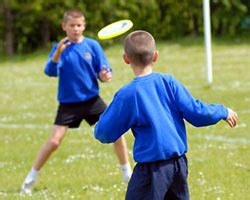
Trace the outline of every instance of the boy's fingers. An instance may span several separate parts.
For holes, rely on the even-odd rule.
[[[101,69],[101,71],[105,71],[106,66],[104,64]]]
[[[67,47],[72,43],[69,41],[65,43],[65,47]]]
[[[234,112],[233,119],[234,127],[236,125],[238,120],[238,116],[237,113]]]
[[[230,127],[234,127],[234,124],[230,119],[229,122]]]
[[[105,70],[104,73],[106,76],[110,76],[111,74],[109,69],[107,70]]]
[[[232,122],[232,126],[233,128],[236,124],[236,122],[233,118]]]
[[[63,49],[70,45],[71,43],[68,39],[68,37],[66,37],[62,39],[59,43],[59,47],[61,48],[62,46]]]
[[[229,119],[228,122],[229,124],[232,128],[235,127],[237,123],[237,119],[234,117],[233,117]]]
[[[60,44],[64,44],[67,39],[68,41],[68,38],[66,37],[62,39],[61,39],[59,43]]]
[[[101,71],[101,73],[106,74],[110,73],[110,68],[106,69],[106,67],[107,66],[103,65]]]
[[[106,75],[107,73],[107,76],[111,78],[112,77],[112,73],[111,73],[110,69],[108,69]]]
[[[230,118],[229,118],[227,119],[226,120],[226,121],[230,127],[232,127],[231,124]]]
[[[235,115],[236,120],[238,120],[238,116],[236,112]]]
[[[63,40],[64,43],[67,39],[68,41],[68,37],[64,37],[62,40]]]
[[[239,119],[234,119],[234,124],[236,125],[238,120]]]
[[[110,68],[106,69],[106,65],[103,65],[101,69],[100,74],[102,78],[100,78],[104,81],[110,81],[112,78],[112,76]]]

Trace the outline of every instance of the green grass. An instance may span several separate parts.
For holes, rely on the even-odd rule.
[[[102,145],[93,138],[93,128],[83,123],[79,129],[69,131],[61,146],[44,167],[41,172],[32,197],[19,195],[20,186],[31,166],[38,151],[50,133],[57,106],[56,98],[57,80],[43,75],[43,69],[48,53],[37,53],[30,55],[16,57],[12,59],[5,59],[0,62],[0,155],[0,199],[81,199],[98,200],[108,199],[123,200],[127,186],[121,184],[122,177],[112,145]],[[234,129],[230,129],[225,122],[219,122],[216,126],[197,128],[187,125],[189,148],[188,156],[189,164],[189,183],[191,200],[219,200],[250,199],[249,189],[250,185],[250,99],[250,42],[245,40],[216,40],[213,44],[213,54],[214,82],[210,87],[206,81],[205,55],[202,39],[187,38],[182,40],[158,43],[159,58],[155,65],[155,71],[172,74],[184,84],[192,93],[195,97],[210,103],[221,103],[236,110],[239,116],[238,126]],[[110,102],[115,92],[123,85],[133,79],[133,74],[129,66],[125,65],[121,58],[123,52],[122,45],[118,44],[105,50],[113,69],[113,82],[106,84],[101,84],[101,95],[106,102]],[[131,154],[133,143],[133,136],[129,132],[126,137],[128,143],[131,163],[135,165]]]

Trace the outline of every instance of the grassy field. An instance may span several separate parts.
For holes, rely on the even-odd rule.
[[[54,199],[67,200],[71,199],[106,200],[123,200],[127,186],[121,183],[122,177],[112,145],[102,145],[93,138],[93,129],[83,122],[79,129],[69,131],[60,148],[51,158],[42,170],[32,196],[20,196],[19,193],[21,184],[32,165],[37,152],[50,133],[57,106],[56,96],[57,88],[57,79],[49,78],[44,75],[43,70],[48,53],[35,53],[31,55],[17,57],[0,61],[0,195],[0,199],[43,199],[50,200]],[[210,87],[206,82],[206,73],[203,40],[189,38],[178,41],[158,43],[159,58],[155,65],[155,71],[172,74],[184,84],[185,84],[194,96],[209,103],[221,103],[236,110],[239,116],[239,122],[236,128],[232,129],[223,121],[214,126],[201,128],[196,128],[187,124],[189,151],[187,155],[189,162],[189,179],[190,195],[192,200],[233,200],[238,199],[245,200],[250,199],[249,189],[250,185],[250,70],[250,41],[240,40],[218,40],[213,43],[213,54],[214,82]],[[133,79],[133,74],[130,68],[122,62],[121,56],[123,52],[121,43],[105,50],[113,69],[113,82],[101,85],[101,95],[107,103],[111,101],[113,95],[122,85]],[[132,155],[133,137],[131,133],[127,133],[126,138],[128,143],[131,163],[135,165]]]

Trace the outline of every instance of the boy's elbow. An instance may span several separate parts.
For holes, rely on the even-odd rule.
[[[50,75],[47,68],[46,69],[45,67],[44,72],[47,76],[51,76]]]
[[[50,72],[49,71],[48,67],[45,67],[44,72],[47,76],[51,76]]]
[[[95,138],[102,143],[106,143],[106,144],[111,143],[113,142],[106,137],[101,136],[103,135],[95,134]]]
[[[56,74],[51,72],[48,68],[45,68],[44,72],[47,76],[52,77],[56,77]]]
[[[110,138],[109,138],[106,136],[104,136],[106,135],[101,133],[97,130],[95,130],[94,133],[95,138],[102,143],[111,143],[114,141],[110,140]]]

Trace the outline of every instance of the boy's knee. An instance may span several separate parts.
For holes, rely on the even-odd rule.
[[[123,138],[119,138],[115,143],[114,141],[114,146],[117,148],[125,148],[126,146],[126,140],[122,137]]]
[[[122,136],[121,137],[117,139],[114,143],[115,144],[120,145],[124,145],[126,142],[125,138],[126,137]]]
[[[54,140],[49,140],[47,144],[49,146],[50,150],[54,151],[55,150],[60,146],[60,141]]]

